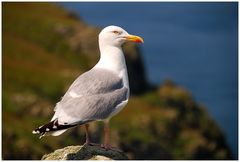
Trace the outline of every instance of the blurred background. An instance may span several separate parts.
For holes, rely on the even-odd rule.
[[[156,2],[152,3],[122,3],[118,2],[110,3],[73,3],[2,3],[3,29],[3,116],[3,136],[3,159],[39,159],[42,155],[62,147],[84,143],[84,132],[81,127],[75,128],[59,137],[47,137],[40,140],[31,134],[32,130],[50,119],[53,113],[54,106],[76,77],[93,66],[99,58],[97,36],[101,28],[110,25],[117,25],[122,27],[130,33],[143,37],[145,42],[140,46],[133,44],[127,44],[124,48],[126,56],[132,96],[128,105],[121,113],[112,119],[112,143],[121,148],[127,153],[130,159],[238,159],[238,2],[233,2],[209,3],[211,2],[191,3]],[[102,142],[102,124],[92,123],[91,128],[95,142]],[[125,122],[126,117],[130,120]]]

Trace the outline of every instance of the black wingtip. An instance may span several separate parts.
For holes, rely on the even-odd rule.
[[[32,131],[33,134],[40,134],[40,138],[41,138],[46,134],[44,133],[55,131],[66,129],[77,125],[68,125],[67,123],[63,125],[61,125],[59,124],[57,119],[54,120]]]

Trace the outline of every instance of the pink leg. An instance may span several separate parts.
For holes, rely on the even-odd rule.
[[[120,152],[121,152],[123,151],[119,149],[111,146],[109,144],[109,135],[110,131],[108,121],[104,122],[104,144],[100,146],[106,149],[107,150],[112,150]]]
[[[84,144],[85,145],[98,146],[99,144],[94,143],[90,142],[89,131],[88,127],[89,129],[89,124],[85,124],[86,136],[86,140]]]
[[[108,122],[105,122],[104,125],[104,145],[106,149],[109,149],[110,148],[109,141],[109,126]]]

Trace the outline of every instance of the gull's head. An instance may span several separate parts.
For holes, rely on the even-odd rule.
[[[107,45],[119,47],[124,43],[128,41],[131,41],[139,43],[143,43],[143,39],[141,37],[134,35],[129,34],[129,33],[120,27],[116,26],[110,26],[106,27],[100,32],[99,37],[99,42],[100,46]]]

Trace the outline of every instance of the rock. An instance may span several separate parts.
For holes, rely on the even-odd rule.
[[[67,146],[67,147],[60,149],[56,150],[52,153],[44,155],[42,158],[42,160],[128,160],[128,157],[123,153],[118,151],[108,150],[105,149],[100,147],[101,146]]]

